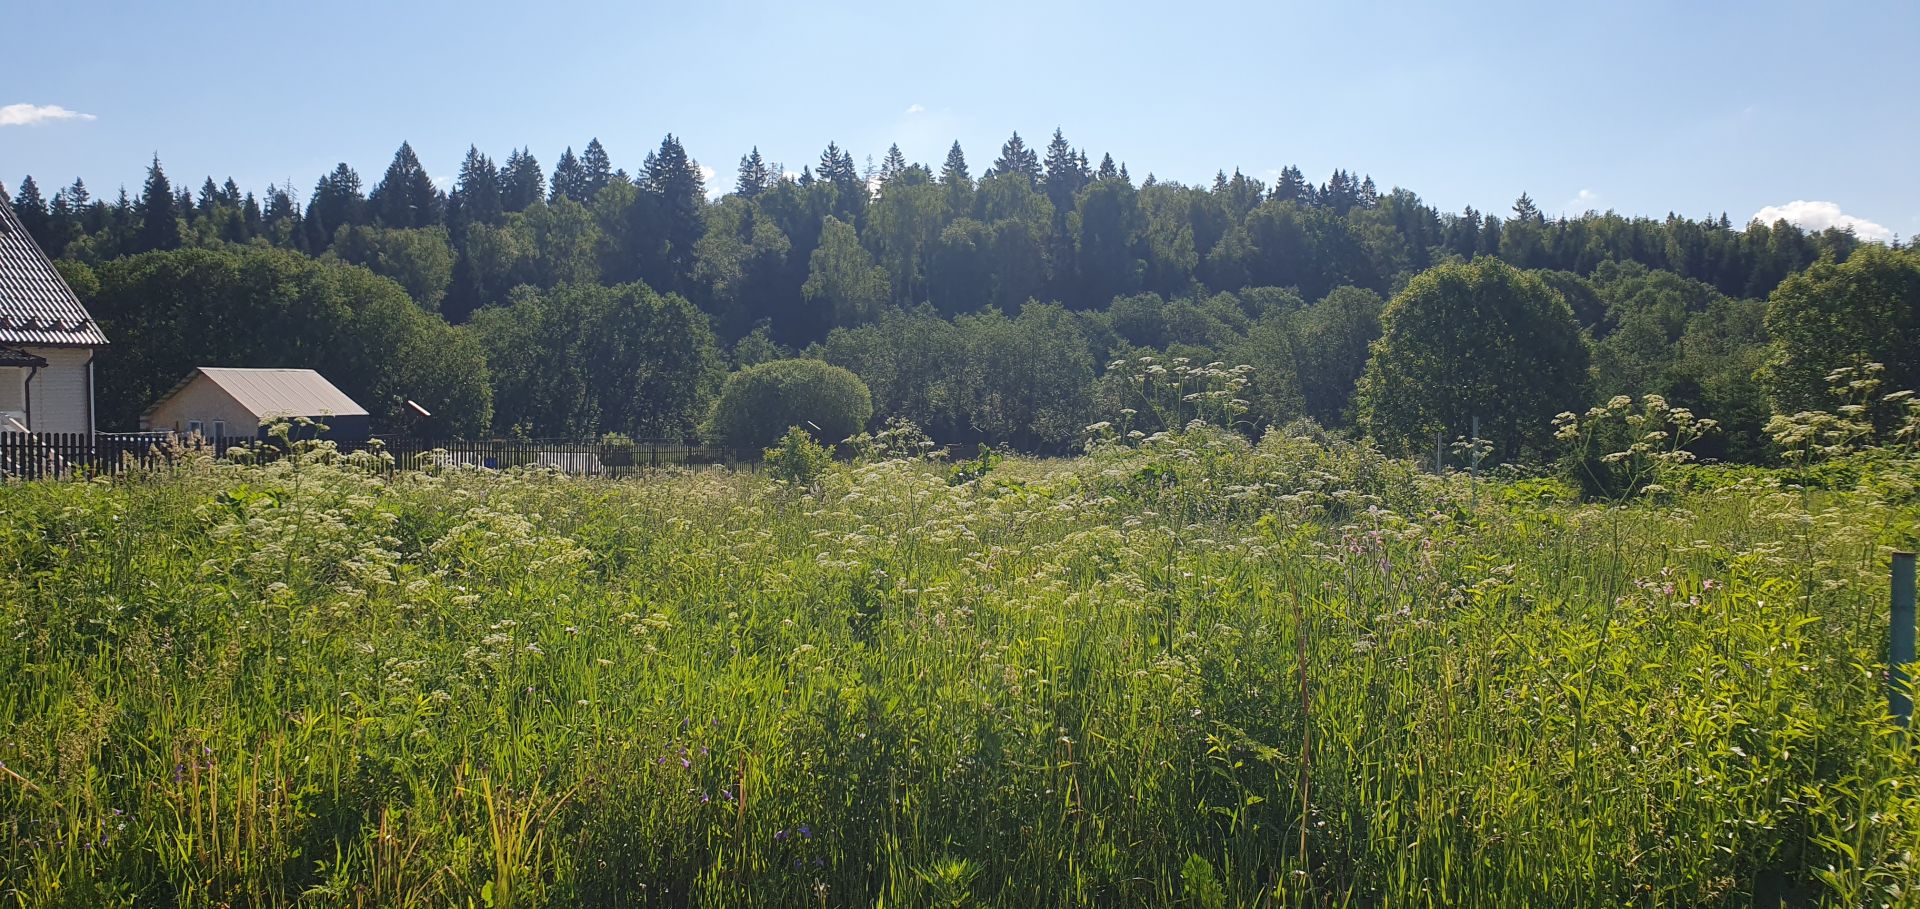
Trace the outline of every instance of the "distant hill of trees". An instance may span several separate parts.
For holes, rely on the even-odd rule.
[[[177,191],[156,157],[138,196],[96,197],[80,179],[49,195],[29,176],[10,200],[23,223],[97,301],[117,344],[101,369],[137,371],[222,356],[226,349],[187,332],[156,333],[115,290],[160,274],[215,281],[208,270],[309,273],[285,261],[203,260],[199,269],[123,264],[127,258],[231,247],[297,254],[389,277],[417,307],[487,362],[457,370],[484,389],[439,394],[471,412],[451,416],[447,428],[561,436],[603,431],[680,432],[698,424],[724,370],[797,354],[851,368],[874,390],[876,420],[910,416],[944,442],[988,442],[1038,450],[1064,449],[1113,400],[1105,364],[1149,352],[1254,365],[1248,421],[1253,428],[1304,416],[1338,427],[1382,411],[1354,397],[1378,340],[1393,329],[1388,302],[1433,268],[1495,259],[1526,274],[1524,287],[1496,274],[1460,275],[1424,287],[1504,287],[1536,317],[1563,300],[1587,366],[1560,393],[1568,410],[1614,394],[1666,394],[1728,424],[1715,455],[1764,458],[1758,428],[1773,406],[1764,366],[1782,355],[1768,331],[1767,299],[1787,279],[1823,262],[1837,269],[1865,244],[1849,232],[1705,217],[1632,218],[1609,212],[1549,218],[1523,193],[1507,214],[1438,211],[1407,189],[1380,190],[1371,176],[1337,171],[1317,185],[1290,166],[1271,185],[1236,171],[1202,187],[1133,176],[1109,154],[1094,159],[1058,132],[1040,149],[1014,134],[978,173],[956,142],[938,167],[908,162],[896,147],[864,167],[834,142],[795,175],[753,150],[740,157],[732,191],[711,200],[699,166],[670,134],[629,174],[597,140],[563,152],[550,172],[525,148],[499,162],[471,147],[450,191],[440,191],[407,143],[371,187],[345,162],[320,177],[304,198],[288,185],[245,191],[230,179]],[[276,304],[233,330],[273,338],[300,309]],[[192,320],[196,293],[176,287],[169,317]],[[128,389],[164,388],[174,379],[154,373],[117,379]],[[1480,336],[1462,350],[1530,340]],[[233,307],[231,274],[216,297]],[[269,359],[274,345],[261,340],[248,348]],[[1509,324],[1494,312],[1481,332]]]

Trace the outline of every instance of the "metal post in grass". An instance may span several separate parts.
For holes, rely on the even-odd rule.
[[[1912,706],[1908,685],[1910,679],[1908,668],[1915,660],[1916,610],[1916,555],[1911,552],[1895,552],[1892,558],[1891,595],[1891,629],[1888,659],[1888,696],[1890,712],[1897,724],[1905,728],[1910,722]]]

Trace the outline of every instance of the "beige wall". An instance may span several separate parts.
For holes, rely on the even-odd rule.
[[[226,421],[225,436],[230,437],[252,437],[259,431],[259,420],[213,382],[196,373],[195,378],[184,388],[159,404],[142,421],[142,429],[171,430],[183,436],[189,434],[191,421],[200,420],[202,434],[211,437],[214,433],[213,422]]]
[[[24,423],[25,399],[25,383],[32,370],[27,367],[0,367],[0,413],[17,419]],[[17,431],[19,427],[13,426],[11,422],[0,421],[0,432]]]
[[[30,430],[34,432],[65,433],[86,433],[91,431],[92,402],[88,363],[95,351],[88,348],[25,348],[26,352],[45,359],[48,365],[39,369],[0,367],[0,412],[25,412],[31,403]],[[0,429],[13,429],[9,424]]]

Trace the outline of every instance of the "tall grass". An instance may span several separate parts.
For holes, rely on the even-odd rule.
[[[1577,504],[1558,484],[1432,478],[1352,444],[1274,434],[1256,446],[1201,430],[1066,461],[1000,463],[959,474],[910,458],[835,466],[803,488],[721,471],[662,471],[620,483],[458,469],[378,478],[322,459],[207,469],[117,483],[23,484],[0,491],[0,905],[43,906],[1736,906],[1900,904],[1920,882],[1920,764],[1884,715],[1885,550],[1912,544],[1919,514],[1905,462],[1875,461],[1862,489],[1804,494],[1758,472],[1619,506]]]

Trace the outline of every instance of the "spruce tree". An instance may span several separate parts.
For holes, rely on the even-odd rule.
[[[736,194],[750,199],[769,189],[773,178],[768,166],[755,146],[750,153],[742,156],[739,164],[735,190]]]
[[[596,137],[590,140],[581,158],[583,173],[581,184],[582,198],[576,199],[584,204],[589,201],[602,189],[612,182],[613,173],[609,155]]]
[[[48,245],[48,230],[51,214],[35,180],[29,175],[22,179],[19,191],[12,202],[16,215],[29,234],[35,237],[43,246]]]
[[[1279,201],[1295,201],[1303,199],[1306,194],[1306,184],[1302,173],[1298,167],[1287,165],[1282,170],[1279,179],[1271,190],[1270,198]]]
[[[1031,186],[1038,187],[1042,174],[1041,164],[1037,154],[1027,147],[1023,140],[1016,131],[1003,146],[1000,156],[989,171],[990,175],[1012,173],[1023,175]]]
[[[971,212],[972,206],[973,187],[965,157],[957,139],[950,148],[942,168],[940,180],[946,190],[947,206],[951,217],[965,217]]]
[[[366,201],[362,193],[361,177],[348,165],[341,161],[330,174],[324,176],[317,182],[304,219],[307,235],[308,248],[316,254],[329,246],[336,231],[343,225],[366,223]],[[291,207],[291,192],[282,189],[281,194]],[[269,210],[273,209],[274,201],[270,199]]]
[[[181,246],[182,240],[178,218],[177,201],[156,153],[152,160],[138,210],[139,228],[133,240],[135,252],[175,249]]]
[[[1095,178],[1102,181],[1115,180],[1119,178],[1118,170],[1110,153],[1104,154]]]
[[[209,175],[205,179],[196,203],[197,214],[201,217],[211,216],[220,204],[220,191]]]
[[[655,253],[640,262],[642,278],[656,290],[686,292],[693,287],[692,275],[696,262],[693,249],[704,232],[702,217],[705,204],[704,182],[696,162],[689,158],[679,140],[670,133],[663,139],[659,149],[648,155],[639,183],[642,198],[651,204],[636,205],[641,223],[635,225],[643,235],[651,233],[654,239],[647,248]]]
[[[449,223],[457,234],[463,233],[466,227],[475,223],[492,225],[500,223],[503,217],[501,175],[493,161],[471,145],[459,172],[458,181],[449,201]],[[393,225],[398,226],[425,226],[421,225]]]
[[[440,193],[408,143],[403,141],[381,181],[369,194],[368,202],[375,219],[385,227],[414,228],[430,226],[440,222],[442,201]]]
[[[890,183],[896,179],[905,171],[908,166],[903,154],[896,143],[891,145],[882,163],[879,173],[879,178],[882,185]]]
[[[1061,130],[1057,127],[1048,147],[1045,163],[1045,187],[1047,195],[1054,205],[1058,217],[1064,218],[1067,211],[1071,209],[1075,194],[1088,182],[1089,177],[1083,164],[1084,154],[1078,153],[1067,143]]]
[[[583,167],[569,146],[562,153],[552,175],[550,183],[550,203],[564,197],[574,201],[584,203],[586,196],[584,185],[585,176]]]
[[[511,153],[501,177],[501,199],[503,209],[507,212],[519,212],[524,211],[545,197],[545,179],[536,160],[525,147]]]
[[[966,160],[960,145],[957,140],[951,146],[944,163],[941,174],[941,182],[950,185],[957,183],[971,187],[971,180]]]

